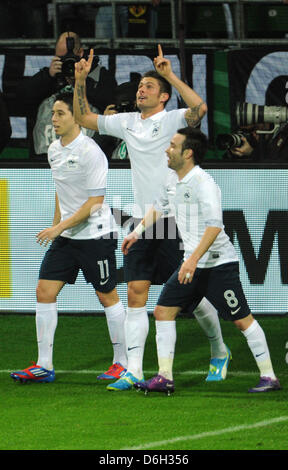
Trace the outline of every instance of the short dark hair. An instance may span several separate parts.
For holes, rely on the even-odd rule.
[[[185,140],[182,144],[182,151],[189,149],[193,149],[194,164],[200,164],[203,160],[208,148],[208,140],[205,134],[200,131],[200,129],[189,127],[178,129],[177,133],[185,136]]]
[[[73,93],[68,91],[60,92],[57,94],[56,94],[54,102],[58,101],[62,101],[67,104],[68,107],[72,114],[73,114]]]
[[[165,102],[164,106],[166,106],[166,105],[170,99],[172,94],[172,87],[168,81],[157,72],[155,70],[151,70],[146,72],[142,75],[142,79],[143,78],[151,77],[156,79],[157,80],[160,87],[160,92],[163,93],[167,93],[169,96],[168,100]]]

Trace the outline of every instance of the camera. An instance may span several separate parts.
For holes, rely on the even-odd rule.
[[[138,88],[138,84],[140,80],[140,75],[134,72],[130,72],[130,82],[125,82],[117,86],[114,99],[115,106],[114,109],[119,113],[133,112],[137,111],[136,102],[136,93]]]
[[[259,105],[245,102],[236,104],[235,115],[238,128],[252,126],[259,124],[274,124],[274,129],[270,130],[255,130],[256,134],[273,134],[280,126],[280,124],[288,122],[288,107],[282,106],[277,106]],[[219,134],[216,139],[216,146],[221,150],[230,150],[242,146],[243,144],[242,137],[246,138],[251,147],[255,147],[257,144],[256,140],[251,131],[249,132],[237,131],[239,132],[228,134]]]
[[[240,132],[236,133],[226,134],[219,134],[217,137],[216,142],[216,146],[221,150],[230,150],[239,147],[241,147],[243,144],[242,138],[244,137],[247,139],[251,146],[252,146],[251,134]],[[251,144],[250,142],[251,139]]]
[[[67,52],[65,55],[61,57],[62,67],[62,75],[65,77],[73,78],[74,76],[74,67],[75,63],[79,61],[80,57],[74,54],[75,41],[73,37],[67,37],[66,40]]]
[[[67,52],[64,56],[60,57],[62,64],[62,71],[56,75],[58,87],[62,88],[67,85],[67,78],[74,79],[75,69],[75,63],[80,61],[81,57],[75,54],[74,55],[75,41],[74,37],[69,37],[69,35],[66,39],[66,44]]]
[[[260,105],[244,102],[242,103],[237,103],[235,112],[237,124],[239,127],[244,126],[256,124],[267,123],[281,124],[282,123],[288,122],[288,107],[282,106],[274,106]]]

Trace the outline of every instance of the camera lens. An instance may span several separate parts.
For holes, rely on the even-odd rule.
[[[68,78],[74,77],[74,73],[75,69],[74,67],[77,60],[73,58],[68,58],[64,60],[62,64],[62,74],[66,77],[70,77]]]
[[[245,103],[238,103],[236,106],[236,120],[239,127],[256,124],[263,123],[271,123],[278,124],[283,123],[288,121],[288,108],[280,106],[274,106],[260,105],[249,103],[243,102]]]
[[[253,124],[261,122],[263,122],[263,117],[264,113],[263,110],[264,106],[259,106],[255,104],[249,103],[243,102],[245,103],[238,103],[236,107],[236,116],[237,124],[239,127]]]
[[[243,146],[242,145],[242,135],[240,134],[219,134],[217,137],[216,142],[216,146],[221,150],[226,150],[235,148]]]

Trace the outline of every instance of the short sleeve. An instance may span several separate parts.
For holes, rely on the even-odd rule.
[[[114,114],[116,115],[111,115],[107,116],[99,115],[98,118],[98,126],[99,134],[108,135],[120,138],[120,139],[124,139],[124,136],[122,122],[123,115],[119,114]]]
[[[198,199],[201,210],[204,220],[206,226],[211,226],[216,227],[223,228],[223,220],[221,198],[221,190],[212,178],[208,178],[200,183],[197,189],[198,193]]]
[[[168,194],[169,188],[169,178],[167,178],[165,184],[163,184],[158,188],[158,192],[157,197],[154,201],[153,205],[156,211],[160,212],[164,215],[168,215],[170,213],[171,209],[169,202],[169,198]]]
[[[108,169],[108,164],[106,156],[97,144],[93,142],[93,145],[88,145],[85,152],[84,161],[84,171],[86,175],[86,189],[90,197],[95,196],[101,196],[105,195],[106,189]]]

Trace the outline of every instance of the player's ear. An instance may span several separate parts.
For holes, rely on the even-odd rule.
[[[164,92],[162,94],[161,92],[160,100],[164,105],[169,99],[169,94]]]
[[[185,149],[183,153],[184,156],[186,160],[191,159],[195,160],[194,159],[194,153],[192,149]]]

